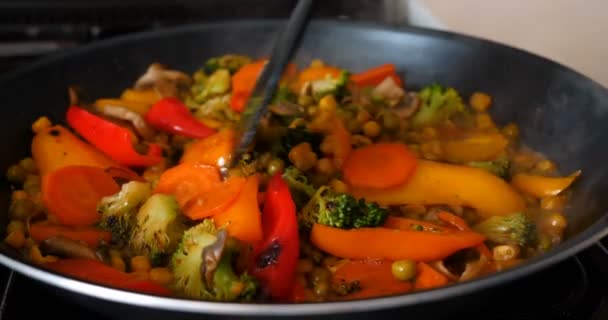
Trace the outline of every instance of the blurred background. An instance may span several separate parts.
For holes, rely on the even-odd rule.
[[[608,21],[604,18],[608,8],[608,0],[516,0],[510,1],[486,0],[326,0],[317,2],[314,17],[319,18],[376,22],[394,25],[413,25],[455,31],[501,42],[539,54],[564,64],[608,86],[608,68],[603,67],[603,58],[608,56],[608,41],[602,41],[604,31],[608,31]],[[294,4],[294,0],[115,0],[0,0],[0,71],[11,69],[44,55],[102,39],[133,32],[200,22],[239,18],[286,18]]]

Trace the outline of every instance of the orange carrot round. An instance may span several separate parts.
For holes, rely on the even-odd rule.
[[[432,261],[442,259],[460,250],[476,246],[482,243],[486,238],[479,233],[455,231],[451,232],[434,232],[416,231],[381,228],[365,228],[345,230],[345,229],[334,228],[319,224],[314,224],[309,238],[313,244],[320,249],[335,256],[346,258],[357,259],[373,258],[394,260],[409,259],[417,261]]]
[[[99,221],[101,215],[97,211],[97,205],[102,198],[119,192],[120,188],[113,178],[101,168],[85,166],[67,166],[51,172],[42,178],[42,202],[49,212],[56,217],[61,224],[72,226],[81,226],[94,224]]]
[[[415,156],[409,150],[405,145],[398,143],[376,143],[352,151],[342,167],[345,181],[352,186],[366,188],[389,188],[404,184],[412,175],[415,170],[417,161]]]
[[[233,177],[223,182],[219,182],[215,184],[210,188],[206,188],[196,194],[184,204],[183,209],[185,215],[194,220],[206,218],[225,211],[237,198],[244,186],[246,181],[246,179],[242,177]]]
[[[174,195],[180,207],[184,207],[188,201],[201,192],[210,190],[221,181],[221,177],[219,171],[216,167],[204,164],[194,163],[182,163],[165,171],[161,176],[153,192]]]

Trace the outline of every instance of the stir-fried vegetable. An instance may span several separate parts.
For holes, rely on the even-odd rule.
[[[452,283],[465,281],[521,263],[561,243],[568,226],[566,210],[571,188],[581,171],[562,177],[556,164],[525,146],[514,122],[503,127],[490,115],[490,107],[502,105],[488,93],[476,92],[466,99],[454,88],[432,83],[414,91],[408,87],[395,64],[386,63],[358,73],[315,60],[299,71],[293,63],[288,65],[250,148],[237,159],[232,159],[249,99],[267,60],[230,54],[210,58],[191,75],[154,63],[127,89],[89,104],[71,91],[65,120],[75,133],[43,116],[32,124],[31,155],[8,167],[6,177],[13,187],[5,243],[23,254],[25,260],[72,277],[121,289],[213,301],[246,302],[299,302],[362,299],[436,288]]]

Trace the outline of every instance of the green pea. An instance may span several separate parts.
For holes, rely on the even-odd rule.
[[[311,277],[311,281],[315,286],[319,283],[324,282],[328,282],[331,277],[331,272],[327,269],[323,267],[316,267],[312,272]]]
[[[13,165],[8,168],[6,175],[8,180],[14,183],[21,183],[25,180],[27,173],[21,166],[17,165]]]
[[[391,268],[393,276],[397,279],[403,281],[408,281],[413,279],[416,275],[417,270],[416,269],[416,263],[412,260],[407,259],[405,260],[400,260],[393,262]]]
[[[40,191],[40,176],[36,175],[28,174],[25,179],[24,183],[23,184],[23,190],[25,191],[29,194],[35,194]]]
[[[279,159],[280,158],[275,158],[269,162],[267,169],[267,171],[269,175],[273,175],[276,173],[281,172],[284,168],[285,165],[283,160]]]
[[[321,296],[321,297],[325,296],[329,293],[330,287],[328,280],[323,282],[320,282],[314,285],[314,291],[317,296]]]
[[[38,171],[37,167],[33,159],[29,157],[27,158],[25,158],[20,161],[19,164],[23,169],[29,173],[34,174],[36,174]]]

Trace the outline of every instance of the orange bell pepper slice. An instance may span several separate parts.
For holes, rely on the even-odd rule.
[[[357,260],[349,261],[339,266],[333,275],[331,280],[334,285],[338,285],[342,282],[351,283],[358,280],[360,289],[344,297],[344,299],[361,299],[400,294],[413,290],[412,282],[406,281],[402,281],[398,280],[393,276],[391,268],[392,261],[377,259],[365,259],[363,260]]]
[[[581,171],[579,170],[567,176],[563,177],[550,177],[527,174],[517,174],[512,177],[511,184],[512,185],[519,190],[534,197],[539,198],[558,195],[565,190],[581,175]]]

